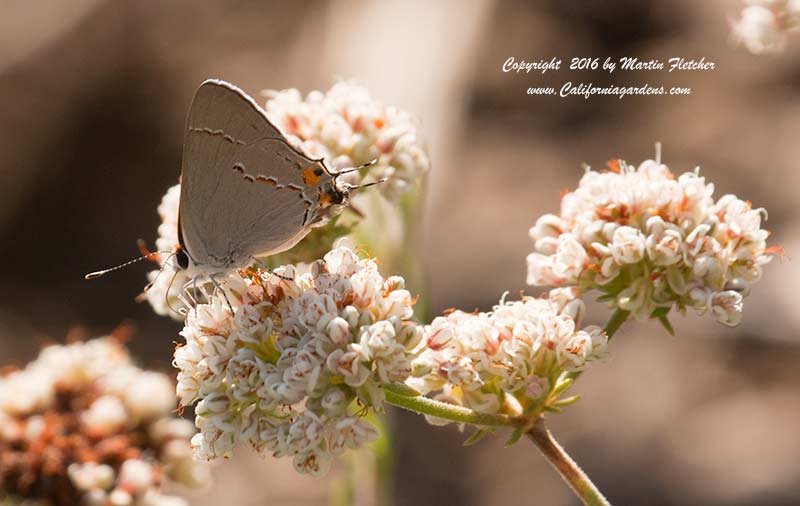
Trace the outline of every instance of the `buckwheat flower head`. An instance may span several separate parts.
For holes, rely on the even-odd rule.
[[[167,480],[193,486],[207,482],[208,475],[204,465],[193,460],[190,451],[190,439],[195,431],[190,422],[172,416],[175,405],[173,384],[165,375],[140,369],[133,364],[125,348],[115,338],[108,337],[65,345],[48,346],[25,368],[0,377],[0,499],[53,506],[85,504],[91,506],[151,505],[156,506],[185,505],[184,499],[160,494],[161,485]]]
[[[503,413],[517,415],[542,407],[564,373],[582,371],[590,361],[606,358],[607,337],[601,328],[593,326],[579,327],[584,308],[576,289],[556,289],[546,298],[525,297],[517,301],[502,301],[487,313],[466,313],[458,310],[436,318],[426,327],[418,356],[412,361],[413,375],[406,383],[411,387],[438,400],[464,406],[482,413]]]
[[[430,162],[417,130],[417,122],[410,114],[393,107],[385,106],[373,99],[366,88],[352,82],[340,81],[332,86],[327,92],[312,91],[304,98],[297,89],[267,91],[269,98],[264,107],[270,119],[291,136],[295,137],[305,150],[312,155],[324,158],[327,164],[334,171],[363,165],[376,160],[363,174],[351,173],[349,182],[356,185],[365,180],[388,179],[377,188],[391,199],[396,199],[400,194],[413,188],[413,184],[418,178],[429,170]]]
[[[381,409],[384,397],[381,385],[403,382],[410,375],[412,351],[421,340],[422,328],[411,321],[413,301],[401,277],[382,277],[374,260],[361,258],[347,247],[337,247],[302,272],[298,266],[281,266],[272,272],[246,271],[239,280],[245,285],[240,298],[230,299],[231,305],[220,294],[212,294],[208,302],[189,310],[182,334],[185,344],[176,349],[173,362],[178,371],[177,393],[183,405],[195,404],[196,424],[200,431],[192,440],[196,456],[201,459],[229,458],[237,442],[247,443],[259,452],[269,452],[278,457],[292,457],[296,471],[319,476],[327,471],[333,457],[348,449],[358,448],[377,438],[377,431],[359,416],[368,408]],[[357,413],[349,409],[356,399],[363,408]]]
[[[796,0],[749,0],[743,9],[739,18],[732,23],[732,35],[737,42],[743,45],[752,53],[756,54],[780,52],[784,49],[789,33],[797,30],[800,25],[800,3]]]
[[[750,286],[760,278],[763,265],[770,261],[772,249],[765,244],[769,233],[760,226],[766,210],[752,208],[751,203],[728,194],[717,200],[713,198],[714,184],[707,183],[697,170],[676,177],[666,165],[648,159],[636,168],[619,161],[611,164],[613,170],[604,173],[587,169],[577,188],[562,197],[560,214],[542,216],[529,231],[535,250],[528,257],[528,283],[537,286],[576,286],[583,290],[597,289],[611,306],[632,312],[635,316],[665,318],[673,306],[681,311],[691,307],[701,314],[708,311],[721,323],[733,326],[741,321],[743,299],[749,292]]]

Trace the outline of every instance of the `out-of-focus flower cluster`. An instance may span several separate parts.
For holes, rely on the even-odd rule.
[[[417,130],[417,121],[408,113],[393,107],[384,106],[372,98],[368,90],[364,87],[351,82],[343,81],[336,83],[328,92],[312,91],[304,98],[298,90],[268,91],[269,99],[264,106],[269,118],[289,135],[297,138],[305,151],[314,156],[323,158],[332,171],[336,171],[360,166],[377,160],[361,173],[355,172],[341,177],[354,185],[387,177],[387,181],[378,186],[378,190],[392,200],[405,191],[413,189],[414,182],[429,170],[430,162]]]
[[[529,414],[556,400],[556,390],[564,372],[580,372],[589,361],[605,358],[608,339],[604,331],[596,326],[579,327],[585,304],[577,297],[577,289],[553,289],[546,298],[525,297],[512,303],[502,300],[489,313],[468,313],[457,311],[435,319],[425,329],[422,350],[413,362],[414,376],[407,381],[408,385],[425,394],[433,393],[434,399],[467,407],[480,413]],[[441,421],[428,418],[433,424]]]
[[[38,357],[23,369],[12,372],[0,378],[0,497],[14,502],[29,501],[51,506],[178,506],[187,504],[183,499],[162,494],[159,489],[166,478],[192,487],[208,480],[206,465],[193,461],[190,448],[190,439],[195,432],[193,424],[170,414],[176,406],[173,383],[166,375],[140,369],[132,364],[126,350],[116,339],[109,337],[66,345],[55,345],[44,348]]]
[[[195,404],[196,424],[201,432],[192,440],[196,456],[205,460],[230,456],[236,442],[247,442],[259,452],[268,451],[277,457],[292,456],[297,471],[317,475],[327,472],[332,457],[376,439],[378,432],[361,418],[368,408],[381,409],[383,400],[382,384],[403,383],[411,371],[411,351],[421,340],[422,328],[411,321],[413,301],[401,277],[382,278],[374,259],[360,259],[352,250],[339,246],[301,274],[292,266],[277,267],[272,273],[251,271],[244,278],[234,274],[224,280],[233,312],[224,297],[212,293],[208,302],[190,310],[182,334],[186,343],[175,351],[174,364],[178,369],[178,395],[183,405]],[[354,412],[354,403],[362,407]]]
[[[747,0],[739,18],[732,23],[733,36],[737,42],[745,46],[750,52],[757,54],[778,52],[783,50],[790,32],[797,31],[800,26],[800,0]]]
[[[535,244],[533,253],[528,256],[528,283],[532,285],[577,286],[583,290],[598,289],[611,306],[630,311],[637,316],[665,318],[672,306],[682,310],[690,306],[700,313],[710,311],[718,321],[727,325],[736,325],[741,321],[743,301],[753,283],[760,278],[763,266],[773,257],[765,244],[769,233],[760,226],[767,213],[732,195],[726,195],[715,201],[712,196],[714,187],[695,171],[676,176],[664,165],[648,159],[636,168],[619,161],[610,162],[611,170],[605,173],[587,169],[577,189],[562,196],[560,215],[549,214],[539,218],[529,233]]]

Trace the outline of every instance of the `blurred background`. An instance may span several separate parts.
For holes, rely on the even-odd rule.
[[[583,161],[597,167],[618,156],[634,164],[653,156],[654,141],[662,141],[665,162],[677,173],[699,166],[721,194],[734,193],[768,209],[772,241],[793,256],[799,253],[800,36],[780,56],[756,57],[730,43],[728,22],[742,7],[737,0],[483,1],[326,2],[58,0],[1,0],[0,5],[0,261],[0,365],[30,360],[44,342],[63,339],[70,328],[101,336],[125,320],[138,328],[131,347],[143,364],[166,371],[180,325],[133,301],[145,282],[145,266],[135,266],[89,284],[82,274],[136,256],[136,238],[155,240],[160,197],[178,178],[185,115],[195,89],[206,77],[224,77],[255,96],[263,88],[328,89],[337,76],[360,79],[382,102],[399,106],[419,116],[433,162],[423,235],[407,245],[421,254],[431,287],[424,295],[436,313],[448,307],[488,310],[506,289],[514,294],[525,287],[525,256],[532,248],[526,232],[540,214],[558,210],[559,190],[576,186]],[[797,303],[798,262],[775,262],[746,301],[744,324],[732,330],[693,315],[674,319],[677,338],[649,323],[627,325],[613,343],[610,362],[590,369],[574,390],[585,399],[549,422],[555,434],[615,505],[800,505],[800,308]],[[429,427],[421,418],[392,410],[396,454],[393,493],[395,505],[569,505],[578,503],[548,464],[524,441],[510,449],[503,448],[504,437],[486,438],[477,447],[461,448],[464,433]],[[244,450],[235,460],[215,466],[216,485],[191,499],[197,505],[319,504],[326,502],[329,480],[296,475],[289,460],[263,460]],[[704,58],[717,62],[717,70],[674,74],[550,72],[544,76],[505,74],[499,69],[509,56],[530,60],[579,57]],[[526,96],[527,86],[556,86],[567,81],[692,86],[690,97],[565,98]],[[600,324],[607,312],[592,306],[589,318]]]

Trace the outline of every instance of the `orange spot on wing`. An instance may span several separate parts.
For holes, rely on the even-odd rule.
[[[303,172],[303,179],[306,185],[315,185],[320,180],[320,176],[314,173],[314,166],[308,166]]]
[[[569,188],[565,188],[560,191],[560,198],[562,198],[568,194],[572,192],[571,191]]]
[[[374,126],[378,129],[380,129],[384,127],[385,125],[385,123],[383,119],[381,118],[376,118],[374,121]]]

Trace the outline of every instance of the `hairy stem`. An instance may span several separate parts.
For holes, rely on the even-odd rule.
[[[525,418],[499,414],[489,414],[479,413],[464,407],[438,401],[422,396],[406,396],[392,390],[391,386],[385,387],[386,401],[390,404],[421,414],[427,415],[458,423],[465,423],[480,426],[522,426],[529,422]]]
[[[569,456],[555,439],[545,425],[544,418],[540,417],[528,432],[528,436],[575,493],[587,506],[611,506],[608,501],[573,459]]]

